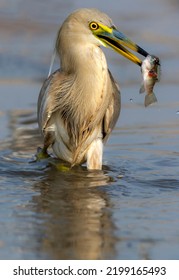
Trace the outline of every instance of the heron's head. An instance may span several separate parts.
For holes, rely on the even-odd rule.
[[[131,50],[140,54],[145,57],[149,54],[117,29],[110,18],[105,14],[95,9],[79,9],[70,14],[64,22],[61,27],[58,34],[56,44],[56,49],[59,54],[61,48],[65,49],[69,47],[75,49],[75,46],[80,44],[83,46],[90,43],[95,45],[100,46],[110,47],[117,52],[140,66],[141,66],[141,61],[135,54],[130,51]]]

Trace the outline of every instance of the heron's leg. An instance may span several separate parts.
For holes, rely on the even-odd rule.
[[[44,159],[50,157],[50,156],[47,151],[48,147],[52,144],[54,140],[54,136],[53,132],[47,132],[44,137],[44,144],[43,148],[38,147],[37,149],[36,158],[38,160]]]
[[[87,152],[87,168],[88,170],[92,170],[96,169],[97,170],[101,170],[102,168],[102,163],[103,149],[103,145],[102,140],[103,139],[99,138],[95,140],[94,140],[90,146]]]

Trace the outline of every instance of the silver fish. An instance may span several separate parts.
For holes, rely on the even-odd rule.
[[[146,107],[153,103],[157,102],[157,99],[153,91],[153,90],[155,83],[159,81],[160,79],[160,63],[159,58],[153,55],[148,55],[143,61],[141,66],[141,70],[143,77],[143,83],[141,87],[139,92],[141,93],[145,92],[146,93],[144,105]]]

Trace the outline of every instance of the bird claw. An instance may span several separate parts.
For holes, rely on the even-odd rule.
[[[37,149],[37,153],[35,155],[35,161],[38,161],[49,158],[51,156],[47,153],[46,149],[38,147]]]
[[[71,168],[67,166],[66,166],[63,164],[56,164],[55,167],[58,171],[65,172],[67,172],[71,170]]]
[[[68,172],[71,168],[64,163],[58,162],[57,162],[48,154],[46,149],[38,147],[37,150],[36,155],[35,153],[34,158],[31,162],[31,163],[33,162],[37,162],[42,160],[49,159],[48,162],[51,166],[53,166],[59,171],[64,172]]]
[[[71,169],[71,165],[70,167],[67,163],[63,162],[60,161],[60,162],[57,160],[53,160],[53,158],[50,162],[50,165],[54,167],[55,167],[56,170],[63,172],[69,172]]]

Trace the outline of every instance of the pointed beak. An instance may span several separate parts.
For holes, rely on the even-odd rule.
[[[130,53],[129,49],[133,51],[138,53],[143,56],[146,57],[148,54],[145,50],[140,47],[135,43],[132,41],[122,33],[115,28],[116,27],[110,28],[101,24],[99,24],[100,27],[98,31],[94,35],[100,39],[105,46],[109,46],[110,47],[120,54],[127,58],[138,65],[141,66],[142,61],[135,55],[131,52]]]

